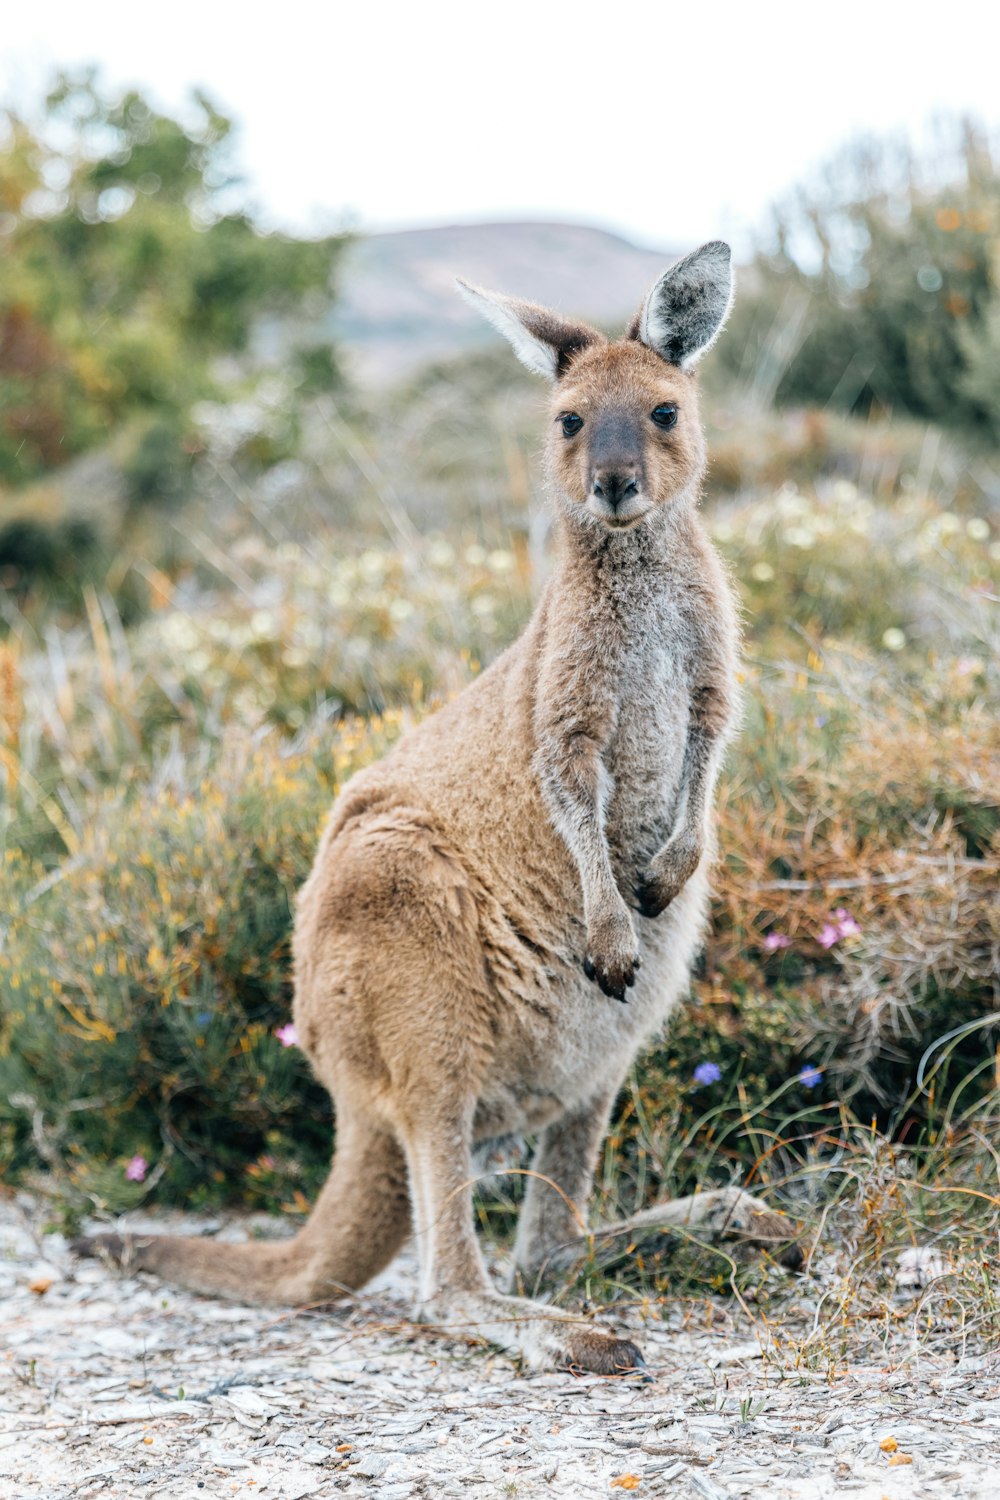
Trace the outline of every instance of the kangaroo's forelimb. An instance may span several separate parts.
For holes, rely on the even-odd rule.
[[[607,995],[622,1001],[635,982],[641,962],[634,923],[613,872],[605,825],[613,784],[603,758],[615,727],[615,704],[610,688],[602,693],[600,681],[579,682],[556,655],[547,663],[536,706],[536,769],[554,826],[563,839],[579,871],[586,933],[582,967]]]

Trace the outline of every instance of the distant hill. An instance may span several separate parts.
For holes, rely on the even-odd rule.
[[[365,236],[350,246],[341,268],[341,294],[329,328],[343,349],[353,376],[364,384],[381,384],[404,376],[428,360],[454,354],[496,336],[455,292],[456,275],[489,288],[517,294],[602,324],[623,324],[638,306],[646,289],[678,252],[642,250],[615,234],[591,227],[553,223],[496,223],[437,227]]]

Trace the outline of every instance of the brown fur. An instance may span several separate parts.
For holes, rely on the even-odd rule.
[[[704,922],[712,846],[711,799],[721,751],[734,722],[738,630],[728,582],[696,514],[705,459],[694,377],[633,337],[617,342],[509,299],[488,299],[504,323],[513,317],[553,363],[548,463],[557,510],[558,560],[524,635],[458,698],[409,733],[386,759],[357,775],[338,798],[297,906],[294,1020],[315,1070],[336,1100],[337,1148],[330,1178],[304,1230],[288,1243],[238,1245],[154,1236],[127,1247],[132,1263],[193,1289],[253,1300],[306,1301],[360,1286],[389,1261],[413,1226],[421,1260],[421,1310],[430,1320],[519,1351],[535,1366],[559,1364],[611,1373],[640,1363],[635,1345],[520,1297],[503,1297],[491,1287],[476,1243],[471,1205],[472,1145],[512,1132],[541,1133],[515,1250],[520,1285],[580,1256],[593,1170],[609,1111],[630,1061],[682,997]],[[786,1236],[782,1220],[736,1188],[647,1209],[623,1229],[740,1233],[772,1243]],[[635,484],[614,512],[599,491],[602,474]],[[662,432],[649,415],[665,402],[678,408],[677,425]],[[658,317],[670,317],[670,284],[659,283]],[[584,418],[579,433],[566,438],[561,420],[568,412]],[[594,1243],[608,1243],[624,1226],[605,1226]]]

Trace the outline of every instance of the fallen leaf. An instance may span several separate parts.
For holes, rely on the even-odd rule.
[[[889,1466],[897,1466],[910,1465],[914,1462],[911,1456],[902,1452],[896,1452],[888,1460]]]
[[[641,1483],[640,1477],[630,1473],[625,1473],[611,1480],[610,1487],[631,1491],[638,1489]]]
[[[37,1296],[43,1296],[50,1288],[52,1284],[52,1278],[43,1276],[35,1279],[29,1283],[29,1290]]]
[[[886,1436],[880,1443],[880,1448],[884,1453],[891,1454],[896,1452],[898,1445],[896,1439],[892,1436]]]

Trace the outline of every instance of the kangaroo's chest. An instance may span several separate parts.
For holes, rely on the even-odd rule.
[[[607,813],[606,827],[612,857],[647,858],[668,838],[676,811],[690,715],[690,644],[684,618],[668,598],[647,612],[623,650],[619,676],[619,704],[616,731],[604,756],[613,787]]]

